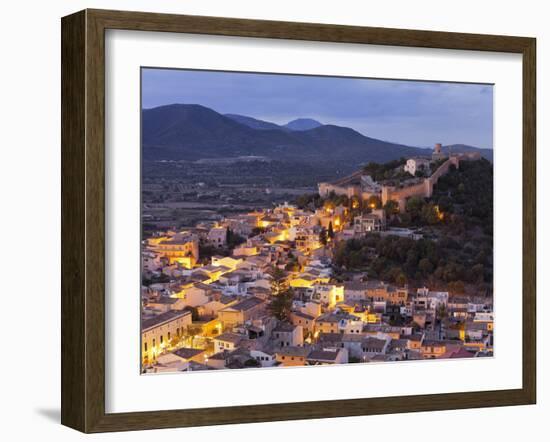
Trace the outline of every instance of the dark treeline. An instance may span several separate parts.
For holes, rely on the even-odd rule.
[[[432,201],[439,205],[440,209],[453,215],[455,224],[463,223],[464,228],[480,227],[485,234],[492,236],[493,232],[493,166],[488,160],[483,159],[476,161],[462,161],[459,169],[453,168],[445,175],[440,178],[432,196]]]
[[[453,292],[462,293],[466,285],[473,285],[479,293],[488,290],[492,287],[493,271],[493,172],[491,163],[484,159],[477,161],[462,161],[459,169],[452,168],[447,175],[441,177],[431,199],[413,198],[408,200],[405,213],[391,216],[390,224],[414,228],[421,228],[426,237],[419,240],[374,234],[340,243],[335,252],[335,264],[340,271],[353,269],[366,271],[369,277],[390,281],[399,284],[427,281],[435,286],[444,287]]]
[[[371,162],[364,166],[363,170],[366,174],[370,175],[373,180],[378,181],[382,181],[388,179],[393,178],[397,175],[410,176],[408,173],[403,171],[402,167],[406,162],[406,158],[402,158],[384,163]]]
[[[492,280],[492,248],[490,244],[481,244],[477,247],[470,245],[465,246],[450,237],[444,237],[437,241],[426,239],[416,240],[394,236],[387,236],[383,237],[377,234],[369,234],[363,238],[349,240],[338,245],[335,254],[335,265],[343,269],[365,270],[369,277],[393,282],[399,285],[427,280],[436,286],[445,286],[451,291],[460,293],[464,291],[465,284],[477,284],[481,289],[488,288]]]

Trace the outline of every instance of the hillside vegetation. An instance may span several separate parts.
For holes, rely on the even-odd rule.
[[[339,244],[335,254],[335,263],[339,271],[354,269],[364,269],[370,277],[392,281],[399,284],[412,283],[428,280],[431,285],[459,293],[466,291],[484,294],[492,290],[493,269],[493,170],[491,163],[483,159],[478,161],[462,162],[459,170],[454,168],[446,175],[440,179],[430,199],[410,198],[405,213],[396,215],[390,221],[391,225],[421,229],[425,238],[418,240],[389,236],[383,237],[377,234],[367,234],[364,238],[348,240]]]

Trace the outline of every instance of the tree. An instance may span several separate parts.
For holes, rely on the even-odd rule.
[[[405,274],[406,273],[401,272],[395,278],[395,282],[400,286],[404,286],[406,283],[407,285],[407,278]]]
[[[278,295],[284,292],[288,289],[288,282],[286,277],[286,273],[281,269],[277,267],[273,267],[270,273],[271,278],[272,276],[271,286],[271,290],[273,295]]]
[[[292,308],[292,304],[294,295],[292,289],[288,289],[277,294],[278,295],[273,296],[269,305],[269,310],[273,316],[282,321],[288,321],[289,319]]]
[[[419,216],[425,203],[423,198],[422,198],[414,196],[407,200],[406,207],[406,211],[410,213],[413,218],[415,218]]]
[[[245,238],[235,233],[230,229],[228,229],[227,232],[227,239],[226,237],[227,246],[231,249],[232,249],[241,244],[245,242],[246,240]]]
[[[394,215],[399,213],[399,206],[396,200],[388,200],[384,205],[384,207],[383,207],[385,211],[387,216],[389,216]]]
[[[332,241],[334,239],[335,235],[333,228],[332,221],[330,221],[329,224],[327,233],[328,239],[329,237]]]
[[[425,166],[422,164],[421,163],[415,173],[415,176],[418,177],[424,177],[427,175]]]
[[[455,281],[452,281],[452,282],[448,284],[449,290],[454,294],[463,294],[465,289],[465,286],[463,281],[459,280]]]
[[[453,204],[452,200],[449,196],[445,195],[442,195],[437,201],[440,210],[444,212],[451,212],[453,209]]]
[[[324,246],[326,246],[328,242],[327,231],[324,227],[320,229],[319,236],[319,242]]]
[[[412,220],[411,214],[406,212],[405,213],[401,213],[399,216],[399,218],[401,225],[405,226],[409,226],[411,224]]]
[[[319,194],[313,193],[315,194],[308,194],[300,195],[296,200],[296,204],[299,208],[304,209],[307,207],[311,207],[315,208],[320,207],[321,202],[321,198]]]
[[[483,282],[484,278],[484,265],[482,264],[476,264],[472,267],[473,281],[471,281],[479,284],[479,283]]]
[[[431,204],[425,204],[422,206],[421,213],[421,217],[424,223],[431,225],[436,224],[438,223],[439,219],[438,214],[439,214],[438,210],[434,204],[430,203]]]
[[[170,347],[176,347],[179,343],[182,337],[175,335],[171,338],[170,343]]]
[[[286,265],[285,266],[285,270],[288,271],[293,272],[297,272],[300,270],[300,266],[298,262],[295,258],[290,258],[290,259]]]
[[[425,258],[422,258],[418,263],[418,267],[422,274],[427,275],[431,273],[433,269],[433,266],[429,259]]]
[[[188,306],[184,309],[187,310],[191,312],[191,318],[193,322],[199,321],[200,319],[199,313],[197,308],[196,307]]]
[[[262,227],[256,227],[252,229],[250,237],[253,237],[267,232],[267,229]]]
[[[439,303],[436,312],[436,318],[440,321],[444,320],[447,316],[447,309],[444,303]]]
[[[487,260],[487,254],[485,250],[480,250],[475,257],[475,262],[478,264],[485,264]]]
[[[187,338],[185,338],[189,341],[188,345],[192,346],[194,341],[195,337],[201,335],[203,329],[199,326],[189,326],[187,332]]]
[[[373,180],[379,181],[393,177],[401,172],[395,172],[398,171],[402,171],[402,165],[406,163],[406,158],[403,157],[397,160],[394,160],[381,164],[374,162],[370,162],[363,168],[365,174],[370,175]]]
[[[358,268],[362,266],[363,262],[362,255],[360,251],[352,251],[349,255],[349,267],[352,268]]]
[[[211,257],[220,253],[220,250],[216,247],[212,245],[201,242],[199,244],[199,252],[200,260],[205,263],[211,262],[210,261]]]
[[[261,366],[260,362],[255,359],[251,358],[251,359],[246,360],[243,365],[246,367],[261,367]]]

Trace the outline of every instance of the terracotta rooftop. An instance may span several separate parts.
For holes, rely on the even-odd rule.
[[[142,333],[148,330],[156,327],[164,323],[170,322],[186,316],[191,315],[191,311],[181,310],[183,311],[170,310],[170,311],[142,321],[141,326]]]

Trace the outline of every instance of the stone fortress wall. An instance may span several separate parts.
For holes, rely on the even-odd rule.
[[[433,188],[437,183],[440,177],[448,173],[451,166],[460,167],[460,161],[469,160],[476,160],[481,158],[480,154],[476,152],[457,154],[449,156],[445,162],[429,177],[423,179],[420,183],[408,186],[398,187],[382,185],[378,191],[365,191],[361,185],[361,181],[362,171],[358,171],[348,176],[332,182],[323,182],[318,184],[319,193],[321,197],[326,197],[333,193],[337,195],[344,195],[350,198],[357,197],[365,200],[373,195],[380,196],[383,205],[390,200],[396,201],[401,212],[405,211],[406,202],[408,198],[415,197],[428,198],[432,196],[433,192]]]
[[[340,196],[346,196],[349,198],[355,196],[360,198],[362,191],[360,184],[360,180],[362,175],[362,171],[357,171],[350,175],[332,182],[322,182],[318,184],[319,195],[324,198],[333,193]]]
[[[400,212],[404,212],[407,199],[413,197],[417,197],[428,198],[432,196],[433,192],[433,188],[437,183],[440,177],[446,174],[452,165],[458,168],[460,164],[460,156],[451,156],[429,177],[425,178],[418,184],[400,188],[396,188],[391,186],[382,186],[381,199],[383,206],[388,200],[393,200],[398,203]]]

